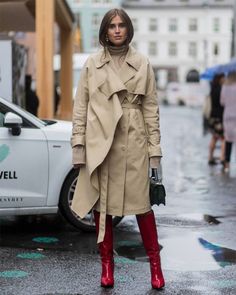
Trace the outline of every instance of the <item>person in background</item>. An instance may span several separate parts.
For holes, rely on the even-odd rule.
[[[223,113],[224,109],[220,102],[220,97],[222,85],[224,81],[224,74],[216,74],[213,79],[211,83],[210,94],[211,104],[211,108],[209,122],[209,129],[211,133],[211,138],[209,146],[209,150],[208,163],[209,165],[213,165],[217,164],[217,162],[214,156],[217,141],[221,141],[221,145],[220,160],[222,164],[224,161],[225,150],[225,146],[223,130]]]
[[[227,172],[229,171],[232,148],[233,141],[234,142],[236,142],[236,72],[233,72],[229,73],[227,78],[222,88],[220,102],[221,100],[221,103],[224,108],[223,120],[223,124],[225,139],[225,152],[224,171]]]
[[[133,35],[133,26],[130,18],[123,9],[112,9],[106,13],[101,23],[99,34],[99,39],[102,49],[89,57],[82,71],[75,99],[73,113],[73,129],[72,134],[73,162],[75,168],[80,168],[79,176],[72,203],[72,210],[83,219],[93,208],[102,266],[101,287],[113,287],[114,283],[113,239],[112,216],[136,215],[137,220],[144,246],[150,261],[151,279],[152,288],[161,289],[165,284],[161,266],[157,231],[154,213],[151,209],[149,194],[149,167],[158,168],[162,156],[160,144],[159,111],[154,73],[150,63],[147,58],[139,53],[130,45]]]
[[[37,116],[37,112],[39,104],[39,100],[35,92],[31,88],[32,79],[31,75],[26,75],[25,78],[25,102],[26,110],[36,116]]]
[[[54,114],[57,115],[58,115],[58,111],[60,102],[60,95],[58,90],[58,86],[56,83],[54,86]]]

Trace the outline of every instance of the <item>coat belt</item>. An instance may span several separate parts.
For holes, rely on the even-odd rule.
[[[141,104],[133,103],[125,102],[122,104],[121,105],[122,108],[135,109],[140,109],[141,111]]]

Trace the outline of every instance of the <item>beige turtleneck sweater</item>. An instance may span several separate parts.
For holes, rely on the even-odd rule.
[[[119,71],[125,59],[126,55],[128,51],[128,47],[125,45],[118,47],[114,46],[110,46],[109,45],[108,50],[112,58],[112,60],[114,64],[116,70]]]

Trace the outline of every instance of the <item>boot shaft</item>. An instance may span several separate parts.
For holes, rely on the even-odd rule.
[[[100,243],[98,244],[101,260],[102,269],[101,278],[101,286],[105,288],[110,288],[114,286],[114,270],[113,249],[113,235],[112,220],[112,216],[108,215],[106,217],[105,227],[105,231],[104,240]],[[100,213],[96,211],[94,211],[94,215],[97,237],[99,233],[99,227]]]
[[[98,244],[100,253],[102,260],[108,260],[112,258],[113,258],[113,235],[112,216],[110,215],[106,215],[105,230],[104,241]],[[99,227],[100,213],[94,210],[94,217],[96,228],[96,233],[98,237],[99,231]]]
[[[153,252],[159,254],[159,250],[158,237],[156,225],[155,218],[153,211],[151,209],[151,211],[145,214],[141,215],[137,215],[136,217],[140,232],[143,241],[144,247],[149,257]]]
[[[161,267],[161,262],[160,260],[158,238],[156,225],[155,218],[153,211],[151,211],[144,215],[140,215],[136,216],[137,220],[144,246],[145,249],[150,262],[151,280],[152,287],[155,289],[159,289],[163,287],[164,287],[165,283]]]

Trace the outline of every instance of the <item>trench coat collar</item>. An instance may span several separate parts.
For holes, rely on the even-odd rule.
[[[141,65],[141,61],[139,55],[138,55],[136,50],[131,46],[129,46],[129,48],[124,62],[125,62],[135,69],[137,71],[138,71]],[[112,60],[112,58],[107,48],[100,50],[95,59],[95,63],[97,68],[100,68],[104,66],[104,65]]]

